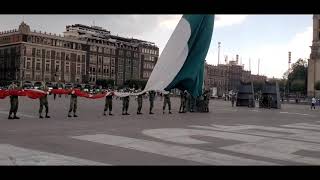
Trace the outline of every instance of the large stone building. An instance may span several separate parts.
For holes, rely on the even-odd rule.
[[[22,22],[17,30],[0,32],[0,81],[9,81],[13,80],[26,81],[40,81],[82,83],[89,83],[94,84],[97,79],[111,79],[115,80],[116,85],[121,85],[127,80],[135,79],[136,80],[147,80],[158,59],[159,53],[159,49],[154,43],[131,38],[126,38],[112,35],[109,31],[97,26],[87,26],[78,24],[67,26],[63,36],[39,31],[31,31],[28,25]]]
[[[316,82],[320,81],[320,15],[313,15],[313,39],[311,49],[310,59],[308,61],[308,78],[307,83],[308,81],[307,90],[307,95],[310,96],[319,96],[320,94],[320,92],[315,90],[315,88],[314,86]]]
[[[217,88],[217,95],[222,97],[223,93],[225,93],[231,90],[238,90],[240,83],[240,81],[245,82],[264,81],[268,80],[266,76],[256,75],[251,74],[251,71],[248,71],[244,70],[243,66],[239,65],[238,66],[238,61],[229,61],[229,63],[227,64],[212,65],[205,63],[205,88],[209,89],[214,87]]]

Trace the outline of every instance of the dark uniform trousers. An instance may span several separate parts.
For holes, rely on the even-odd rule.
[[[138,108],[137,112],[140,113],[141,113],[142,105],[143,99],[142,95],[138,95],[137,101],[138,103]]]
[[[150,108],[149,110],[151,113],[154,106],[154,99],[152,98],[153,99],[149,99],[150,103]]]
[[[11,104],[9,115],[10,117],[13,112],[14,116],[16,115],[18,108],[18,96],[10,96],[10,106]]]
[[[122,110],[123,114],[125,111],[127,113],[129,105],[129,96],[125,97],[123,97],[123,106]]]
[[[48,106],[48,102],[47,95],[44,96],[40,98],[39,97],[40,103],[39,115],[40,114],[42,114],[43,107],[44,105],[46,110],[45,111],[47,115],[48,113],[48,109],[49,111]]]
[[[171,111],[171,102],[169,97],[165,97],[164,99],[163,110],[164,111],[166,107],[167,103],[168,105],[169,111]]]
[[[70,104],[69,113],[73,111],[75,115],[77,108],[77,96],[73,95],[71,95],[70,102]]]
[[[104,111],[106,112],[109,108],[109,113],[111,113],[112,109],[112,96],[106,96],[105,106]]]
[[[179,112],[185,112],[185,105],[186,107],[185,101],[185,97],[180,97],[181,102],[179,110]]]

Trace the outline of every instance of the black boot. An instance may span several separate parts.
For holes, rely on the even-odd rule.
[[[45,118],[49,118],[51,117],[46,114]]]
[[[113,114],[111,113],[108,114],[111,116],[113,116]]]
[[[169,113],[170,114],[172,114],[170,110]]]
[[[13,118],[14,119],[21,119],[15,115]]]
[[[73,117],[78,117],[75,113]]]
[[[41,115],[39,115],[39,118],[42,119],[44,117]]]
[[[8,119],[14,119],[10,116],[12,115],[8,116]]]

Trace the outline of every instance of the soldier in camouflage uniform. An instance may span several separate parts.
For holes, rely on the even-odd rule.
[[[137,98],[138,105],[137,114],[143,114],[141,112],[143,100],[143,96],[145,93],[138,95]],[[141,92],[141,89],[139,89],[139,92]]]
[[[18,108],[18,96],[10,96],[10,105],[11,105],[9,114],[8,119],[20,119],[20,118],[16,116],[16,115]],[[10,90],[17,90],[19,89],[17,85],[16,86],[15,82],[11,82],[13,83],[7,88]],[[11,117],[12,113],[14,114],[14,117]]]
[[[180,101],[181,99],[180,103],[181,102],[179,110],[179,113],[185,113],[185,109],[186,103],[185,104],[186,96],[186,92],[185,91],[181,91],[180,94]]]
[[[130,97],[128,96],[126,96],[122,98],[123,102],[122,115],[131,115],[127,113],[129,105]]]
[[[75,89],[72,89],[71,93],[69,94],[71,95],[70,100],[70,106],[68,114],[68,117],[72,117],[71,114],[72,110],[73,112],[73,117],[79,117],[76,115],[77,105],[77,96],[75,94]]]
[[[105,101],[105,103],[104,114],[102,115],[106,116],[106,112],[109,108],[109,115],[113,116],[111,115],[114,115],[110,112],[112,112],[112,106],[113,92],[110,93],[110,94],[106,96]],[[111,91],[111,89],[108,90]]]
[[[152,111],[154,105],[155,93],[156,95],[155,91],[149,91],[149,99],[150,105],[149,114],[154,114]]]
[[[164,97],[163,112],[164,115],[165,111],[166,104],[168,104],[169,112],[169,114],[173,114],[171,112],[171,105],[170,96],[170,92],[165,92],[167,93],[163,93]]]
[[[39,118],[43,118],[42,113],[43,107],[44,105],[46,110],[45,111],[46,113],[45,118],[50,118],[50,116],[48,116],[48,103],[47,94],[44,96],[39,98],[40,103],[39,114]],[[47,86],[43,83],[42,84],[39,89],[45,91],[47,93],[48,93],[48,89],[49,90]]]

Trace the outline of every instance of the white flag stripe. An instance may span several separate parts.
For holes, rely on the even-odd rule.
[[[157,62],[147,83],[145,90],[164,90],[168,86],[178,73],[184,64],[186,59],[188,55],[188,41],[191,35],[191,28],[189,23],[186,19],[183,18],[182,17],[171,36]]]

